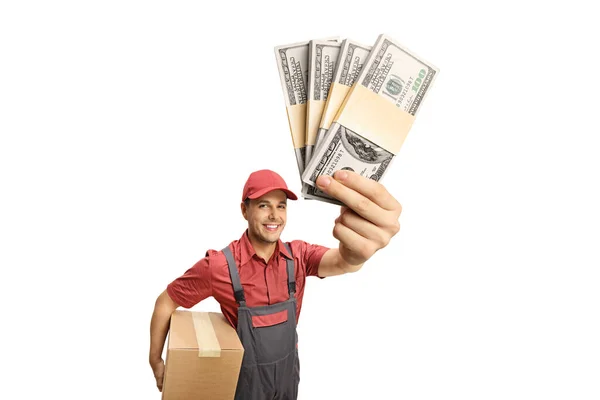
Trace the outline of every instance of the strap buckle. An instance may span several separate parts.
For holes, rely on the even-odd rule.
[[[235,298],[238,303],[245,302],[245,297],[243,289],[242,290],[236,291],[234,292]]]
[[[295,293],[296,291],[296,283],[295,281],[293,282],[288,282],[288,287],[289,293]]]

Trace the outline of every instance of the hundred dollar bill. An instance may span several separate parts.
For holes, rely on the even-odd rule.
[[[333,175],[336,170],[350,170],[374,180],[379,181],[394,159],[393,154],[338,123],[334,123],[329,130],[334,133],[328,137],[314,157],[320,157],[320,163],[314,167],[310,166],[305,171],[305,176],[309,171],[313,171],[309,178],[303,180],[307,185],[305,197],[324,201],[334,204],[343,205],[342,203],[316,188],[314,183],[319,175]]]
[[[393,104],[400,109],[416,117],[420,107],[423,102],[439,71],[437,67],[411,52],[389,36],[382,34],[374,45],[370,55],[358,78],[360,84]]]
[[[370,53],[372,46],[367,46],[353,40],[345,39],[341,45],[339,55],[333,80],[319,127],[313,151],[317,150],[321,142],[323,137],[332,123],[334,117],[342,103],[350,88],[355,82],[358,77],[367,58]]]
[[[305,119],[307,96],[308,70],[308,61],[309,41],[302,42],[279,46],[275,47],[275,51],[277,62],[288,118],[289,125],[298,168],[301,176],[305,165],[304,159],[305,147]]]
[[[399,109],[414,117],[417,113],[439,70],[430,63],[415,55],[387,35],[380,35],[377,40],[358,78],[358,84],[396,106],[391,110]],[[350,129],[339,122],[352,119],[353,115],[349,115],[346,106],[352,102],[353,93],[351,92],[337,117],[328,130],[318,150],[313,156],[302,176],[303,182],[313,186],[320,175],[333,175],[335,171],[343,169],[351,170],[376,181],[381,181],[396,155],[366,137],[378,137],[374,132],[358,131]],[[370,114],[360,115],[363,121],[368,120]],[[352,109],[352,113],[360,113],[361,110]]]
[[[333,76],[340,49],[341,43],[337,42],[322,40],[311,40],[309,46],[308,96],[306,122],[306,140],[305,165],[307,165],[311,157],[322,115],[333,78]]]

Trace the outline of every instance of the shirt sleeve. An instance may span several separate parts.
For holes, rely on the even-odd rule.
[[[212,296],[212,286],[210,262],[210,258],[206,257],[200,260],[183,274],[167,285],[167,293],[174,302],[185,308],[190,308],[206,298]]]
[[[323,256],[330,248],[324,246],[313,244],[305,243],[305,249],[303,253],[303,261],[306,267],[306,276],[316,276],[322,279],[325,278],[318,276],[318,268],[321,260]]]

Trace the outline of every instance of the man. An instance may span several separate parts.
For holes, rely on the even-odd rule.
[[[232,242],[221,251],[209,250],[205,257],[168,285],[157,299],[151,322],[150,362],[158,388],[161,392],[165,368],[162,353],[169,326],[170,316],[180,306],[189,308],[211,295],[220,303],[223,314],[236,330],[244,348],[244,354],[236,391],[235,400],[297,399],[299,368],[296,327],[300,312],[306,276],[328,277],[358,271],[374,253],[388,244],[392,236],[399,232],[400,204],[381,184],[350,171],[337,171],[333,177],[321,176],[316,183],[321,190],[345,204],[335,222],[333,236],[339,240],[339,247],[331,249],[297,240],[285,244],[279,239],[286,223],[287,199],[297,200],[297,196],[289,190],[281,176],[271,170],[262,170],[251,173],[243,189],[241,208],[242,213],[249,226],[240,239]]]

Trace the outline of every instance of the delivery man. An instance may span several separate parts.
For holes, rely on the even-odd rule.
[[[296,327],[301,308],[306,276],[317,276],[321,278],[357,271],[378,250],[386,246],[400,228],[401,205],[381,184],[351,171],[338,170],[333,177],[321,176],[316,182],[319,189],[345,204],[335,222],[333,235],[339,242],[339,247],[332,249],[298,240],[285,243],[279,239],[286,223],[287,200],[297,200],[297,196],[289,190],[281,176],[270,170],[262,170],[251,173],[243,189],[241,208],[242,215],[248,222],[248,227],[239,240],[235,240],[221,251],[209,250],[203,258],[167,286],[157,299],[151,321],[149,359],[159,391],[162,391],[165,366],[162,353],[168,331],[171,314],[179,307],[189,308],[212,295],[219,303],[223,314],[237,332],[244,349],[244,354],[235,395],[235,400],[297,400],[299,378],[299,366]]]

